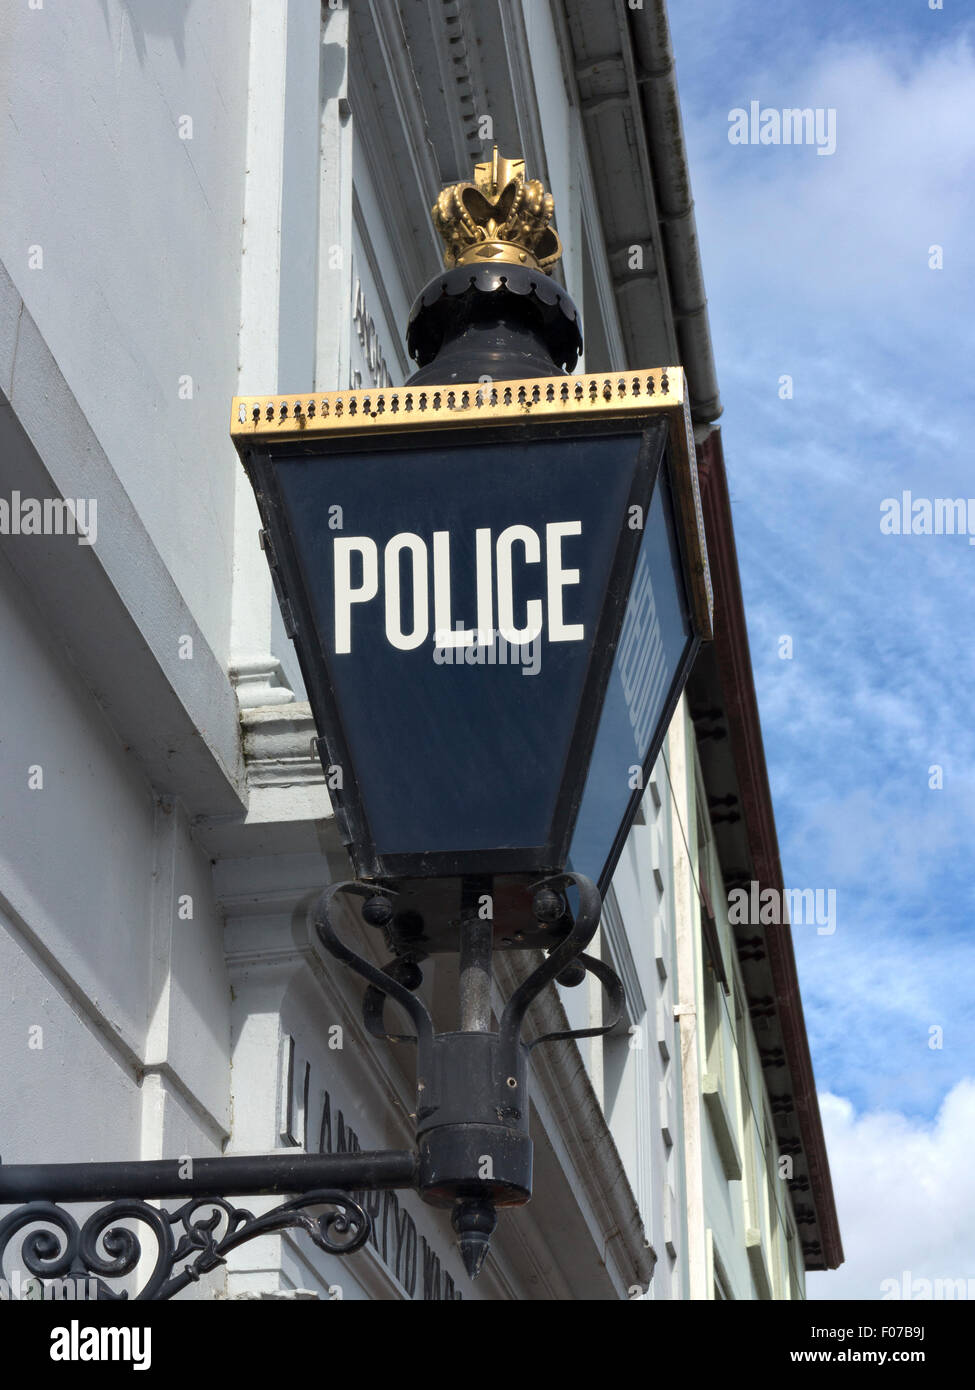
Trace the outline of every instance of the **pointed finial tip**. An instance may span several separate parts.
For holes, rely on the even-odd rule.
[[[475,1280],[481,1271],[489,1249],[489,1241],[487,1237],[477,1234],[463,1236],[459,1242],[460,1253],[467,1273],[471,1281]]]
[[[485,1199],[470,1199],[457,1202],[452,1215],[452,1224],[459,1237],[459,1246],[463,1263],[472,1282],[481,1271],[489,1250],[490,1238],[497,1223],[497,1214],[492,1203]]]

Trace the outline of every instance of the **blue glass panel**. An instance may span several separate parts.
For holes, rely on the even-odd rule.
[[[608,861],[626,824],[648,757],[656,755],[664,730],[658,727],[673,683],[693,640],[686,605],[678,551],[674,533],[669,489],[664,480],[657,486],[646,525],[572,843],[569,865],[598,883],[608,877]]]
[[[277,459],[281,497],[306,573],[310,602],[359,787],[379,853],[393,854],[538,846],[547,843],[608,584],[638,464],[640,434],[577,438],[441,446]],[[542,630],[537,639],[513,645],[504,638],[499,607],[499,536],[509,527],[529,528],[511,543],[511,617],[515,628],[526,628],[530,604],[541,604]],[[489,601],[491,642],[453,649],[437,645],[436,630],[442,623],[476,633]],[[477,531],[489,531],[492,582],[477,589]],[[440,544],[442,601],[436,613],[436,545]],[[548,528],[574,522],[580,531],[556,536]],[[579,628],[582,636],[555,641],[560,630]],[[389,600],[398,579],[399,604]]]

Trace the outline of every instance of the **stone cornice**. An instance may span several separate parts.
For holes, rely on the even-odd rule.
[[[565,1154],[598,1223],[604,1261],[612,1265],[625,1288],[649,1286],[657,1258],[647,1238],[641,1214],[618,1151],[576,1043],[570,1040],[544,1045],[531,1051],[532,1067],[539,1098],[545,1101],[565,1148]],[[570,1025],[556,991],[549,987],[532,1003],[530,1028],[533,1035],[567,1030]],[[506,997],[513,991],[520,978],[509,959],[499,952],[496,956],[498,978]],[[530,953],[532,965],[542,961],[541,953]]]
[[[315,883],[320,888],[333,872],[346,878],[350,868],[336,823],[321,764],[311,745],[316,732],[308,702],[291,701],[287,704],[241,709],[240,724],[248,798],[247,816],[205,817],[194,821],[195,836],[216,861],[244,861],[270,855],[302,856],[309,863],[278,886],[282,894],[292,903]],[[259,881],[252,886],[245,862],[234,867],[234,879],[248,882],[244,894],[259,912],[266,885]],[[219,880],[223,873],[219,864],[216,873]]]
[[[325,791],[322,767],[313,745],[317,732],[308,702],[293,702],[241,710],[241,727],[248,782],[251,787],[286,787],[320,785]],[[325,812],[331,814],[330,801]]]

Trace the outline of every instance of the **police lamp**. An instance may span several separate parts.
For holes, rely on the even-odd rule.
[[[316,917],[323,944],[366,979],[365,1020],[377,1037],[418,1042],[418,1188],[427,1199],[451,1207],[471,1272],[481,1266],[496,1207],[526,1201],[532,1186],[528,1130],[528,1051],[519,1034],[527,1005],[550,979],[572,984],[593,969],[619,1003],[620,985],[608,967],[582,954],[598,923],[599,908],[699,644],[711,632],[711,598],[685,375],[679,367],[568,376],[582,346],[576,307],[549,273],[560,253],[549,194],[496,151],[469,182],[444,190],[433,212],[445,244],[445,270],[424,289],[411,314],[407,341],[419,369],[405,386],[235,399],[231,432],[261,510],[263,547],[311,704],[324,776],[356,877],[326,891]],[[461,1030],[437,1034],[417,993],[425,959],[444,951],[458,954]],[[360,898],[364,920],[381,933],[392,958],[381,969],[342,943],[328,907],[339,890]],[[491,1001],[493,951],[545,951],[547,955],[494,1024]],[[411,1016],[414,1034],[390,1034],[383,1010],[393,1000]]]

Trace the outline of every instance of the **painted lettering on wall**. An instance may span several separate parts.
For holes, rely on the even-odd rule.
[[[412,1300],[418,1296],[425,1301],[459,1301],[464,1297],[443,1267],[439,1255],[424,1237],[419,1235],[412,1215],[401,1206],[396,1191],[352,1192],[352,1197],[369,1214],[371,1226],[369,1242]],[[285,1092],[282,1098],[282,1135],[291,1144],[304,1147],[305,1152],[332,1153],[353,1153],[362,1151],[356,1131],[346,1121],[341,1109],[334,1106],[329,1092],[323,1088],[319,1093],[318,1125],[313,1125],[310,1111],[311,1083],[311,1064],[306,1060],[296,1075],[294,1038],[288,1034],[284,1040],[282,1076]]]
[[[391,387],[392,380],[386,361],[382,353],[379,342],[379,334],[374,321],[367,311],[361,284],[357,277],[355,282],[354,303],[354,322],[357,334],[371,379],[371,384],[378,387]],[[352,385],[355,390],[362,385],[360,373],[354,372]]]

